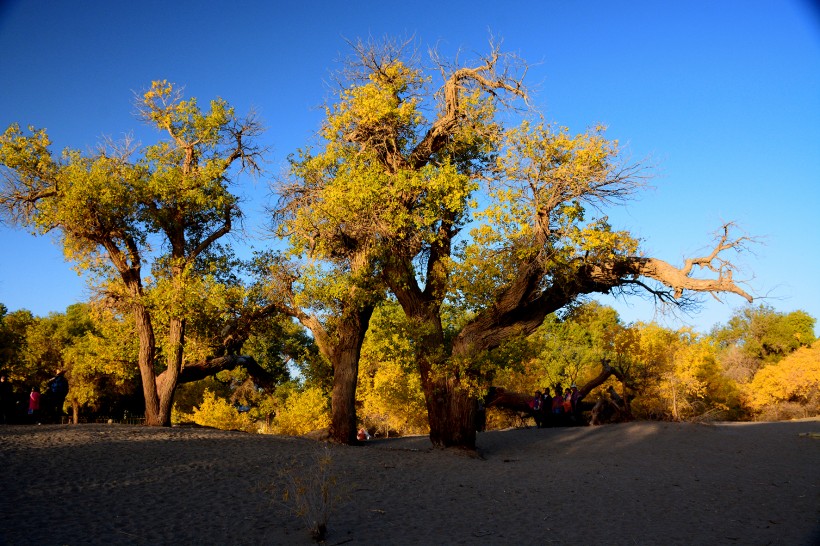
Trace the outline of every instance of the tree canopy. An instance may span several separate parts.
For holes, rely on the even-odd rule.
[[[733,276],[733,259],[752,241],[728,222],[717,230],[713,248],[678,265],[643,253],[639,236],[612,226],[606,211],[638,195],[650,173],[646,165],[626,160],[618,142],[607,138],[605,126],[595,126],[578,133],[548,121],[530,107],[525,62],[491,44],[488,54],[452,63],[431,54],[434,70],[428,70],[406,42],[352,42],[352,53],[338,77],[338,89],[326,106],[317,141],[291,156],[288,172],[273,184],[279,201],[271,208],[272,227],[288,248],[259,254],[252,267],[259,275],[255,286],[241,279],[225,239],[242,213],[230,185],[242,170],[257,174],[263,151],[253,141],[262,129],[253,115],[240,119],[226,101],[216,98],[205,110],[166,81],[154,82],[138,101],[139,117],[165,135],[158,143],[140,148],[129,140],[103,143],[94,153],[68,149],[56,156],[46,131],[12,124],[0,138],[0,203],[5,220],[40,233],[57,233],[67,256],[96,279],[96,301],[137,332],[137,358],[149,424],[169,424],[176,384],[241,364],[275,384],[286,380],[282,370],[236,353],[247,340],[262,357],[285,349],[253,328],[275,314],[295,319],[310,331],[321,360],[332,368],[331,436],[339,442],[355,443],[358,378],[368,381],[362,399],[368,415],[380,414],[381,392],[391,391],[413,404],[418,403],[414,384],[401,384],[408,353],[412,357],[427,414],[431,439],[436,446],[474,448],[477,401],[493,379],[525,361],[547,381],[607,380],[589,369],[590,360],[614,359],[619,377],[685,398],[699,397],[718,369],[710,343],[686,332],[640,332],[624,325],[606,308],[578,305],[589,295],[600,293],[649,296],[662,305],[687,306],[701,293],[753,298]],[[720,334],[721,343],[755,359],[773,358],[797,347],[812,341],[813,319],[798,316],[766,322],[766,335],[752,333],[762,318],[750,315]],[[378,307],[379,337],[389,324],[403,333],[402,344],[370,339],[363,369],[358,368],[370,322]],[[298,428],[325,418],[302,410],[296,400],[289,406]],[[374,370],[372,344],[380,343],[398,355]],[[323,385],[294,386],[303,401],[315,401]],[[657,347],[673,342],[682,349],[671,359],[659,360]],[[223,410],[209,390],[208,411],[219,415]],[[543,345],[535,350],[530,340],[542,336]],[[296,333],[282,322],[280,332]]]
[[[484,375],[475,365],[510,338],[533,333],[547,316],[586,294],[645,290],[662,302],[684,302],[690,292],[735,293],[751,301],[751,296],[734,282],[727,252],[742,250],[747,238],[734,238],[729,225],[723,226],[714,249],[705,256],[688,259],[680,268],[640,253],[636,236],[613,229],[601,209],[629,198],[642,186],[643,166],[623,161],[617,142],[606,140],[601,126],[576,135],[535,118],[508,127],[504,112],[517,101],[526,103],[525,63],[493,46],[487,56],[456,66],[436,60],[443,80],[438,87],[402,43],[357,43],[352,45],[354,50],[335,101],[327,106],[321,144],[300,154],[290,184],[283,189],[303,234],[297,244],[322,249],[324,256],[352,256],[372,263],[372,270],[392,292],[414,326],[416,360],[426,398],[432,439],[435,445],[473,447],[475,395]],[[446,302],[469,314],[456,330],[446,332],[442,317]],[[710,279],[694,273],[703,271],[714,274]]]
[[[45,130],[32,128],[26,132],[13,123],[0,138],[0,165],[4,166],[0,202],[4,216],[9,221],[41,233],[56,232],[68,258],[97,277],[97,286],[107,303],[132,313],[139,342],[138,360],[146,406],[146,422],[157,425],[169,425],[174,390],[183,367],[186,325],[196,309],[190,298],[202,284],[212,281],[220,252],[217,242],[231,231],[233,222],[240,216],[237,198],[230,191],[231,176],[240,170],[256,171],[260,150],[252,144],[261,127],[252,116],[241,120],[224,99],[211,100],[208,111],[200,108],[196,99],[186,99],[167,81],[155,81],[137,104],[141,119],[165,134],[166,139],[140,149],[132,141],[105,142],[92,154],[69,148],[57,157],[50,149],[51,142]],[[159,345],[156,340],[158,328],[166,341]]]

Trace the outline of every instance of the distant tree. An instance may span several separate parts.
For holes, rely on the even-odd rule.
[[[744,388],[747,402],[754,413],[765,418],[779,418],[808,417],[820,414],[820,344],[815,343],[810,347],[801,347],[776,363],[768,364],[757,372],[752,381]]]
[[[319,387],[291,384],[289,388],[282,389],[283,392],[279,393],[281,402],[277,407],[276,414],[271,431],[278,434],[299,435],[330,427],[330,416],[328,400],[326,394]]]
[[[400,307],[394,302],[388,301],[377,308],[362,347],[358,381],[357,400],[361,408],[359,413],[363,423],[383,433],[416,434],[427,432],[424,397],[419,377],[414,368],[414,355],[411,343],[411,336],[407,335],[408,324]]]
[[[720,360],[724,368],[730,376],[742,383],[748,382],[760,368],[767,364],[776,362],[799,348],[811,345],[816,339],[814,332],[815,319],[802,310],[785,313],[779,312],[766,305],[756,307],[748,306],[736,311],[725,326],[715,328],[712,334],[721,348]]]
[[[154,82],[138,103],[141,119],[163,132],[169,138],[139,150],[128,140],[120,144],[108,142],[91,154],[68,148],[58,157],[50,151],[51,142],[45,130],[29,129],[28,135],[13,123],[0,138],[0,165],[4,166],[0,200],[5,220],[42,234],[53,232],[59,235],[66,255],[80,268],[95,273],[112,302],[132,313],[139,344],[138,363],[142,381],[147,425],[169,425],[174,392],[182,370],[188,317],[194,311],[186,305],[188,287],[200,277],[202,262],[219,253],[218,241],[229,233],[240,214],[237,197],[228,190],[231,178],[240,169],[256,171],[258,151],[251,141],[261,130],[253,116],[241,120],[223,99],[212,100],[207,111],[201,110],[195,99],[183,100],[179,92],[165,81]],[[155,335],[159,327],[165,334],[161,352]]]
[[[104,411],[110,416],[117,409],[124,409],[132,405],[129,399],[139,392],[138,356],[139,344],[133,335],[134,330],[133,323],[118,316],[107,309],[95,307],[89,304],[76,304],[67,309],[63,322],[75,325],[73,329],[77,335],[66,337],[61,349],[62,364],[67,371],[70,387],[66,402],[72,409],[74,421],[78,421],[80,411],[84,408],[97,412]]]
[[[28,365],[32,364],[26,359],[27,339],[28,330],[36,323],[36,319],[30,311],[23,309],[9,313],[5,305],[0,304],[0,372],[7,374],[13,381],[21,381],[30,379],[36,370]]]
[[[590,212],[632,196],[642,185],[642,166],[623,163],[617,142],[606,140],[600,127],[572,137],[568,130],[530,121],[507,128],[499,112],[516,101],[527,102],[522,80],[527,66],[493,46],[490,54],[467,65],[437,64],[444,83],[437,89],[403,44],[357,43],[336,103],[327,108],[322,147],[307,155],[300,188],[292,191],[292,206],[307,211],[331,195],[340,206],[314,223],[304,238],[336,255],[351,256],[361,248],[369,252],[358,257],[369,262],[399,302],[412,325],[415,357],[426,401],[432,443],[438,446],[475,447],[476,398],[487,376],[474,366],[512,337],[530,335],[552,313],[591,293],[646,291],[662,302],[678,304],[694,292],[731,293],[752,299],[734,280],[726,252],[742,250],[748,238],[734,238],[730,224],[723,227],[712,250],[677,267],[638,252],[638,240],[627,232],[613,230],[605,216],[587,219]],[[457,330],[448,330],[443,317],[448,302],[470,315]],[[698,270],[713,274],[711,279],[695,274]],[[481,201],[477,191],[485,183]],[[471,228],[469,240],[461,232]]]

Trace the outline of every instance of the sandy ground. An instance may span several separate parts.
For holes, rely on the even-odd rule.
[[[329,449],[336,505],[329,517],[326,544],[573,544],[675,544],[800,545],[820,544],[820,438],[820,419],[794,422],[702,425],[642,422],[598,427],[496,431],[479,434],[479,456],[432,449],[426,437],[370,441],[364,447],[328,446],[303,438],[259,436],[197,428],[155,429],[124,425],[0,426],[0,544],[84,545],[89,544],[203,545],[208,544],[311,544],[310,535],[291,502],[281,500],[290,476],[307,483],[318,476],[317,457]]]

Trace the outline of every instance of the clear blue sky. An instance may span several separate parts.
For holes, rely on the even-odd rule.
[[[611,212],[613,223],[642,237],[647,253],[679,265],[684,257],[704,251],[723,221],[737,221],[747,233],[765,239],[753,255],[741,257],[744,268],[735,273],[762,302],[786,313],[800,308],[820,319],[820,227],[820,13],[812,0],[662,1],[495,1],[339,2],[213,1],[69,2],[0,0],[0,126],[15,122],[47,128],[57,151],[65,147],[92,148],[104,134],[117,138],[130,131],[147,143],[155,137],[133,117],[133,93],[146,89],[152,80],[165,79],[185,86],[186,94],[204,101],[221,95],[242,113],[254,106],[268,127],[264,139],[271,147],[269,170],[276,174],[289,154],[309,141],[322,116],[318,108],[329,93],[328,76],[348,50],[344,39],[414,36],[423,50],[435,45],[448,57],[460,50],[485,53],[490,33],[533,65],[528,76],[534,104],[547,118],[578,132],[600,121],[609,127],[608,135],[626,144],[633,159],[650,158],[656,166],[652,189],[626,208]],[[0,301],[11,310],[27,308],[40,317],[87,298],[85,286],[52,241],[0,226]],[[726,320],[744,301],[728,295],[723,304],[711,300],[695,315],[663,319],[668,326],[690,325],[703,332]],[[265,246],[252,238],[266,202],[267,184],[242,181],[250,244]],[[653,306],[634,300],[614,303],[626,322],[654,319]]]

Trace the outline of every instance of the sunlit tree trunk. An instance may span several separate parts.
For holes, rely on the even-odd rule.
[[[140,305],[134,305],[134,312],[135,322],[139,341],[138,364],[142,385],[145,404],[145,424],[151,426],[162,426],[160,411],[159,398],[156,387],[156,376],[154,370],[155,338],[150,316],[145,308]]]
[[[360,304],[351,303],[343,311],[333,332],[329,333],[316,317],[303,314],[290,309],[285,311],[293,314],[314,334],[314,338],[321,353],[331,364],[333,371],[333,383],[331,399],[331,417],[330,436],[332,440],[344,444],[353,445],[357,443],[356,393],[358,377],[358,364],[362,346],[375,306],[371,303]]]
[[[182,368],[185,333],[185,319],[172,318],[170,322],[169,337],[170,352],[166,370],[157,381],[157,391],[159,403],[158,418],[162,426],[171,426],[171,413],[175,391],[178,383],[178,379]]]

